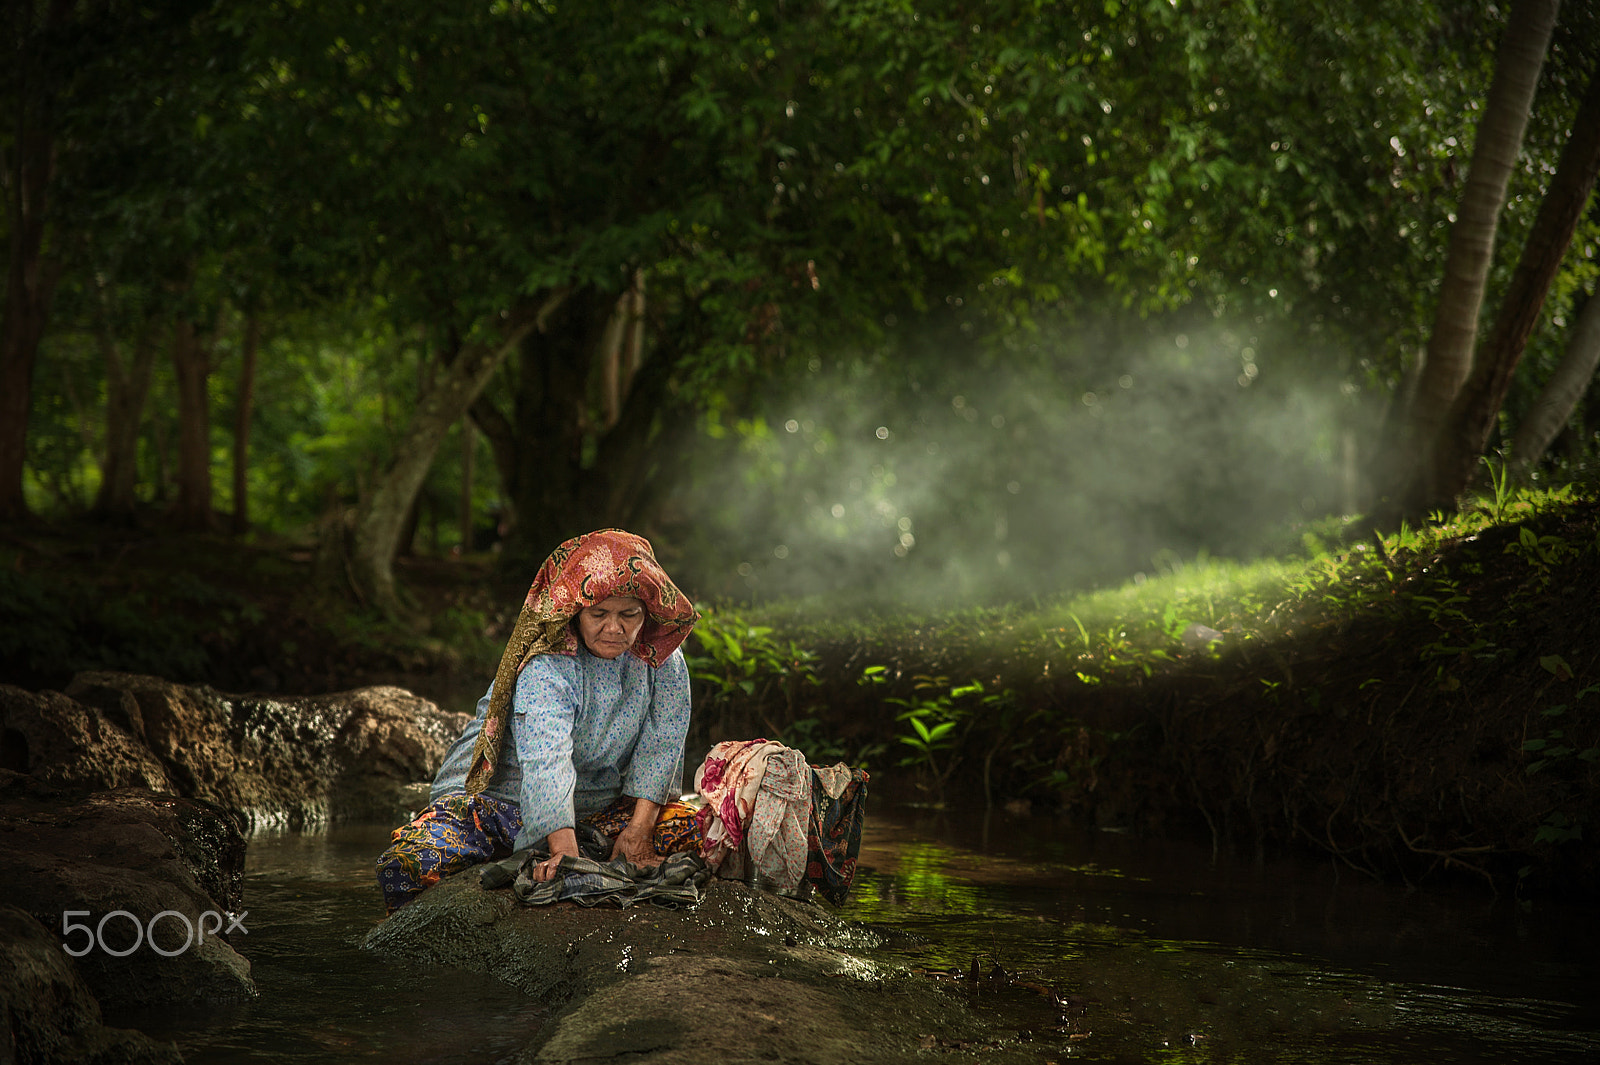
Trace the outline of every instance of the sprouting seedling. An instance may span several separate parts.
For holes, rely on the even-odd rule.
[[[1511,483],[1508,463],[1501,461],[1498,466],[1486,455],[1479,459],[1488,470],[1494,500],[1493,519],[1496,523],[1503,521],[1509,501],[1514,493]]]
[[[1092,642],[1088,630],[1079,617],[1074,613],[1069,613],[1069,616],[1074,623],[1078,630],[1084,647],[1084,653],[1089,653],[1092,649]]]
[[[873,685],[885,683],[888,679],[886,666],[880,665],[869,665],[863,669],[862,674],[857,683],[861,685]]]

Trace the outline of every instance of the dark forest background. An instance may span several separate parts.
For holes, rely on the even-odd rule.
[[[1592,382],[1597,352],[1595,9],[1548,3],[955,3],[926,9],[890,2],[338,4],[32,0],[7,6],[12,51],[0,81],[8,281],[0,356],[0,516],[12,523],[78,518],[316,544],[321,585],[390,614],[406,606],[394,559],[493,551],[521,579],[562,538],[606,524],[636,529],[708,601],[826,596],[837,602],[996,603],[1119,581],[1196,554],[1248,557],[1277,550],[1296,526],[1357,512],[1392,522],[1451,509],[1493,458],[1521,476],[1558,484],[1594,462],[1600,424]]]

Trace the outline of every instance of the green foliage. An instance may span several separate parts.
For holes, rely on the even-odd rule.
[[[1534,843],[1562,844],[1583,839],[1585,819],[1581,817],[1571,817],[1559,811],[1551,813],[1535,832]]]
[[[858,751],[856,757],[851,758],[846,747],[819,717],[809,716],[789,722],[784,730],[772,736],[773,740],[802,751],[813,764],[826,764],[838,761],[848,761],[853,765],[863,768],[870,768],[869,759],[883,750],[883,744],[874,744],[872,751]]]
[[[572,284],[614,294],[637,269],[649,279],[649,359],[671,361],[669,395],[689,399],[749,462],[731,476],[720,450],[695,453],[707,479],[815,501],[791,508],[697,496],[705,536],[762,560],[798,525],[831,549],[865,543],[876,562],[909,569],[924,555],[966,594],[1019,595],[1047,548],[1017,542],[1022,527],[1068,529],[1078,514],[1126,505],[1148,537],[1086,538],[1124,548],[1062,581],[1128,572],[1166,543],[1235,545],[1258,520],[1232,505],[1195,517],[1219,483],[1260,485],[1257,456],[1282,440],[1278,425],[1211,453],[1163,487],[1108,469],[1089,485],[1045,478],[1065,454],[1107,453],[1103,423],[1154,443],[1129,464],[1143,470],[1193,455],[1210,422],[1166,427],[1172,411],[1196,409],[1181,391],[1144,402],[1145,378],[1215,376],[1241,415],[1272,410],[1301,423],[1297,397],[1315,391],[1359,432],[1358,393],[1388,394],[1423,330],[1501,14],[1482,5],[1120,4],[1002,0],[968,12],[864,0],[810,6],[778,3],[490,4],[462,10],[399,0],[381,11],[331,5],[118,7],[21,56],[61,76],[60,168],[50,195],[64,278],[37,386],[29,484],[34,501],[79,511],[93,494],[110,374],[92,337],[133,338],[180,315],[223,326],[215,350],[213,451],[225,459],[242,309],[267,321],[249,482],[260,523],[298,531],[326,509],[358,499],[385,467],[431,368],[552,287]],[[1542,101],[1507,232],[1532,216],[1542,164],[1558,148],[1577,82],[1565,67]],[[140,451],[144,501],[161,499],[171,468],[170,384],[158,379]],[[1269,494],[1277,512],[1333,498],[1328,441],[1318,439]],[[494,454],[580,452],[595,470],[600,418],[587,409],[578,448],[539,436],[526,410]],[[839,417],[776,411],[765,401],[815,374],[846,409]],[[1575,255],[1553,298],[1549,347],[1595,270],[1589,254]],[[446,457],[423,493],[423,526],[436,532],[461,476]],[[834,463],[843,446],[893,420],[893,437],[857,469]],[[970,507],[908,501],[906,485],[958,484]],[[1025,402],[980,389],[999,369],[1029,376]],[[1315,367],[1316,388],[1261,386],[1289,368]],[[1005,541],[971,567],[957,550],[981,536]],[[930,349],[947,347],[963,371],[935,372]],[[647,437],[688,414],[650,410]],[[481,475],[473,502],[484,510],[499,488]],[[1145,354],[1177,336],[1196,337],[1193,348]],[[1200,327],[1228,332],[1201,356]],[[1082,461],[1073,472],[1091,482],[1107,463]],[[551,355],[535,353],[521,373],[535,377]],[[714,594],[744,594],[733,575]]]
[[[1523,752],[1539,756],[1528,763],[1525,770],[1530,776],[1554,767],[1560,767],[1565,760],[1572,759],[1592,765],[1600,765],[1600,747],[1575,748],[1566,741],[1567,732],[1565,728],[1547,727],[1543,735],[1525,740],[1522,746]],[[1600,684],[1585,687],[1574,695],[1572,704],[1558,703],[1540,712],[1553,726],[1558,719],[1574,720],[1586,710],[1592,713],[1600,712]],[[1545,656],[1540,664],[1559,679],[1572,679],[1572,670],[1559,656]],[[1575,707],[1589,696],[1596,696],[1596,706]]]
[[[1498,523],[1505,520],[1507,506],[1513,497],[1513,483],[1511,477],[1509,464],[1502,459],[1497,464],[1486,456],[1480,460],[1489,474],[1492,502],[1490,513],[1492,520]]]
[[[1497,512],[1516,522],[1506,551],[1530,559],[1530,581],[1511,598],[1539,593],[1577,549],[1557,535],[1537,532],[1527,523],[1571,501],[1571,494],[1514,489],[1495,502],[1370,540],[1338,543],[1350,530],[1333,528],[1303,538],[1307,555],[1243,563],[1207,558],[1164,558],[1159,571],[1117,587],[1037,604],[910,615],[864,613],[821,619],[801,609],[777,605],[759,613],[810,646],[823,641],[875,649],[916,648],[919,660],[937,664],[940,673],[918,673],[901,685],[887,665],[869,665],[858,678],[861,686],[889,693],[881,701],[895,710],[895,742],[907,750],[901,766],[917,768],[925,787],[938,788],[981,756],[989,795],[993,766],[1005,766],[1012,787],[1060,788],[1093,769],[1099,756],[1075,739],[1083,726],[1064,709],[1029,705],[1011,685],[951,678],[1074,676],[1085,688],[1135,684],[1158,673],[1195,668],[1220,657],[1269,649],[1278,640],[1304,631],[1336,635],[1363,618],[1378,617],[1393,625],[1413,620],[1437,635],[1415,641],[1411,654],[1441,692],[1460,689],[1462,662],[1508,661],[1517,649],[1514,618],[1475,600],[1468,591],[1483,568],[1470,551],[1455,551],[1451,565],[1442,563],[1447,548],[1487,539]],[[1315,712],[1324,709],[1323,697],[1273,673],[1257,679],[1275,698],[1301,700]],[[1548,734],[1528,741],[1530,755],[1591,761],[1597,756]],[[1560,654],[1543,654],[1539,664],[1555,679],[1571,679],[1573,669]],[[1080,764],[1056,765],[1053,753],[1068,746],[1084,748]],[[1194,624],[1221,632],[1220,640],[1192,634]],[[1089,737],[1114,746],[1128,735]],[[1359,685],[1364,689],[1383,683],[1371,677]]]
[[[805,688],[816,684],[815,655],[792,641],[781,641],[773,636],[773,628],[751,623],[743,612],[730,608],[703,607],[692,637],[701,653],[686,655],[692,677],[710,699],[747,699],[761,705],[781,704],[785,710],[795,710]]]
[[[803,751],[811,762],[821,764],[842,761],[866,769],[887,752],[887,745],[869,734],[851,745],[811,700],[820,681],[817,671],[818,656],[797,641],[777,638],[772,627],[755,623],[747,612],[724,606],[703,608],[685,655],[695,687],[695,716],[712,739],[725,738],[758,722],[767,737]]]
[[[961,741],[971,725],[971,714],[968,706],[957,703],[965,696],[983,692],[980,683],[951,687],[947,678],[919,675],[912,679],[910,695],[884,696],[884,703],[901,708],[894,719],[910,727],[895,737],[897,741],[913,750],[899,762],[902,767],[919,766],[927,772],[922,785],[940,793],[960,761]],[[867,666],[857,683],[873,686],[887,682],[887,670],[881,666]]]
[[[182,573],[163,586],[138,588],[107,597],[92,577],[82,576],[69,581],[0,568],[0,646],[5,648],[6,674],[13,677],[49,678],[58,685],[79,671],[103,669],[143,673],[184,681],[206,676],[217,656],[225,655],[246,628],[262,620],[259,610],[243,596]]]
[[[1600,746],[1582,746],[1576,736],[1594,736],[1594,722],[1600,715],[1600,684],[1592,684],[1574,693],[1569,702],[1556,703],[1541,710],[1542,734],[1525,739],[1521,748],[1528,760],[1524,769],[1531,782],[1540,788],[1550,809],[1534,833],[1533,843],[1557,846],[1582,840],[1589,816],[1581,810],[1573,810],[1590,793],[1600,761]],[[1540,657],[1540,664],[1558,683],[1574,679],[1573,669],[1561,655],[1548,655]]]
[[[1547,587],[1553,576],[1555,569],[1565,559],[1576,556],[1578,549],[1563,538],[1555,534],[1540,535],[1525,524],[1518,529],[1518,539],[1505,547],[1506,553],[1519,555],[1536,572],[1541,587]]]
[[[899,708],[894,720],[906,726],[894,739],[912,752],[901,759],[900,766],[917,768],[920,787],[941,795],[976,739],[981,742],[984,801],[993,801],[992,776],[995,758],[1003,753],[1030,764],[1036,761],[1036,736],[1023,734],[1026,726],[1032,726],[1041,716],[1042,710],[1025,708],[1016,692],[1009,688],[991,692],[979,679],[953,686],[944,676],[914,675],[908,694],[883,696],[884,704]],[[866,666],[856,683],[874,689],[889,683],[888,669],[882,665]]]
[[[752,623],[745,613],[732,608],[701,606],[701,617],[684,649],[694,687],[696,737],[713,743],[760,727],[770,739],[790,735],[802,737],[810,746],[795,745],[814,760],[833,755],[842,750],[838,741],[818,732],[817,717],[805,700],[818,682],[815,655],[795,641],[776,638],[772,627]]]

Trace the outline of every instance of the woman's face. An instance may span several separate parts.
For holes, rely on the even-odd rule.
[[[615,659],[628,651],[637,639],[645,619],[645,607],[640,599],[629,597],[610,597],[582,610],[577,617],[579,633],[587,649],[596,656],[605,659]]]

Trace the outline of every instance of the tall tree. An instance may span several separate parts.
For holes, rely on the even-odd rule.
[[[1594,383],[1600,364],[1600,299],[1592,293],[1585,302],[1557,368],[1547,381],[1516,431],[1511,448],[1513,470],[1523,480],[1541,460],[1585,393]]]
[[[22,488],[35,363],[68,248],[82,238],[102,239],[97,224],[138,214],[151,188],[175,199],[205,182],[182,149],[188,140],[171,122],[182,111],[179,130],[194,128],[194,114],[183,107],[162,106],[200,86],[214,85],[226,67],[227,41],[214,38],[198,44],[194,24],[206,24],[207,0],[177,0],[153,6],[124,0],[47,0],[5,4],[11,51],[0,70],[0,95],[6,117],[0,127],[0,181],[5,193],[4,221],[9,245],[7,291],[0,317],[0,517],[21,515],[25,507]],[[140,177],[150,160],[162,160],[174,181],[154,183]]]
[[[173,516],[179,528],[191,531],[203,531],[211,527],[213,486],[211,468],[209,382],[218,330],[205,328],[196,323],[192,314],[180,312],[172,327],[170,352],[177,386],[178,412],[178,448],[177,495],[173,504]]]
[[[1409,413],[1409,435],[1413,450],[1396,505],[1400,512],[1416,512],[1436,505],[1442,486],[1435,483],[1433,449],[1451,409],[1472,370],[1481,307],[1493,257],[1495,236],[1509,181],[1517,161],[1560,0],[1514,0],[1496,57],[1495,71],[1481,119],[1456,222],[1452,228],[1438,304],[1424,362]]]
[[[383,20],[350,19],[345,11],[263,15],[252,33],[259,68],[274,72],[259,102],[261,132],[303,156],[270,174],[304,231],[317,233],[318,250],[348,246],[355,283],[381,290],[394,315],[439,337],[432,382],[412,414],[391,462],[356,503],[348,572],[369,602],[393,608],[392,558],[403,523],[445,431],[463,415],[496,366],[565,301],[570,285],[620,287],[633,249],[659,241],[664,228],[686,223],[639,195],[638,177],[672,197],[693,201],[705,192],[693,175],[674,185],[661,174],[658,158],[672,148],[656,99],[666,85],[682,89],[686,74],[618,47],[636,21],[619,8],[552,8],[535,5],[500,6],[465,18],[417,2],[394,6]],[[308,119],[320,123],[327,136],[307,143],[298,135]],[[387,178],[374,184],[369,174],[380,159]],[[305,154],[318,181],[307,185]]]
[[[649,348],[629,356],[627,334],[643,327],[639,321],[616,329],[617,318],[631,319],[638,306],[637,283],[619,297],[590,290],[575,294],[548,333],[530,336],[501,375],[507,396],[480,396],[472,409],[473,419],[489,439],[504,493],[517,519],[507,558],[509,565],[533,563],[577,529],[614,525],[648,527],[653,506],[669,487],[683,432],[694,428],[693,388],[687,384],[701,350],[692,338],[697,309],[691,300],[678,319],[659,323]]]
[[[384,334],[429,339],[428,389],[390,393],[380,428],[361,426],[338,457],[338,505],[356,514],[337,539],[369,602],[392,600],[390,560],[439,441],[470,401],[535,555],[578,524],[650,519],[674,468],[673,433],[695,433],[709,409],[728,427],[746,421],[786,365],[847,351],[894,352],[876,367],[921,359],[910,326],[993,340],[996,356],[1049,368],[1064,393],[1104,366],[1070,366],[1042,326],[1057,314],[1075,325],[1111,318],[1131,336],[1192,301],[1188,320],[1338,321],[1374,364],[1395,361],[1383,338],[1415,334],[1453,163],[1446,148],[1488,78],[1487,45],[1426,3],[1396,16],[1382,2],[1179,5],[1017,0],[921,9],[893,0],[797,0],[487,5],[449,12],[423,0],[395,0],[378,19],[348,5],[244,5],[191,19],[180,65],[104,82],[128,87],[101,112],[139,132],[72,141],[75,203],[107,206],[71,223],[129,254],[121,272],[165,279],[198,258],[205,278],[235,301],[264,284],[324,320],[338,304],[382,308]],[[263,365],[261,452],[282,456],[289,434],[268,428],[274,367]],[[518,322],[567,291],[561,310],[515,343]],[[638,279],[648,278],[649,304],[618,313]],[[248,451],[237,434],[235,516],[248,513],[238,478]],[[502,361],[486,385],[455,362]],[[213,79],[189,61],[214,51],[224,56]],[[363,366],[376,379],[410,376],[407,368]],[[157,300],[165,322],[178,312],[171,294]],[[117,350],[139,350],[131,323]]]
[[[157,352],[157,318],[141,309],[131,327],[134,335],[131,357],[125,359],[116,316],[111,307],[110,284],[97,284],[96,333],[106,365],[106,411],[100,486],[93,510],[102,517],[120,520],[130,519],[135,509],[137,477],[137,452],[141,423]]]
[[[246,311],[235,400],[233,435],[233,465],[232,484],[233,506],[230,532],[240,537],[250,529],[249,486],[249,445],[255,399],[258,354],[261,341],[261,322],[258,308],[252,307]]]
[[[1594,187],[1600,168],[1600,75],[1592,76],[1572,126],[1572,133],[1564,149],[1491,330],[1437,440],[1433,441],[1432,505],[1444,505],[1465,490],[1488,443],[1515,371]]]
[[[71,0],[51,0],[45,3],[8,3],[10,50],[1,98],[7,102],[0,181],[5,195],[5,222],[9,240],[5,303],[0,309],[0,520],[15,519],[26,514],[23,480],[34,367],[46,323],[60,262],[46,256],[45,244],[51,184],[56,167],[58,124],[65,77],[59,40],[66,33],[76,4]]]
[[[394,583],[393,562],[415,498],[450,427],[460,421],[497,368],[524,338],[541,328],[566,295],[560,292],[547,296],[542,304],[522,307],[508,315],[508,321],[497,335],[463,344],[447,364],[438,370],[419,401],[393,458],[373,489],[356,510],[350,531],[348,570],[353,587],[365,602],[387,613],[397,612],[401,607]]]

